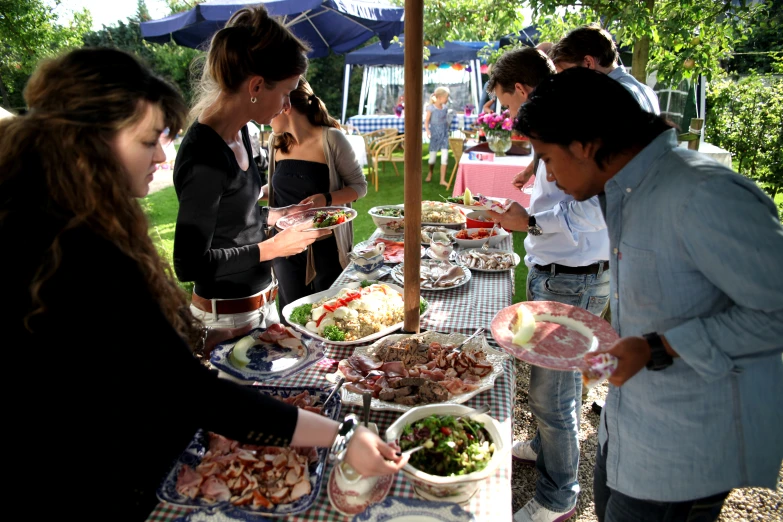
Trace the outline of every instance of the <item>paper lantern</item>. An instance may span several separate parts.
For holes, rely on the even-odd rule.
[[[449,63],[441,63],[439,66],[440,69],[446,69],[450,68],[450,67]]]
[[[452,69],[459,71],[464,69],[464,67],[462,64],[458,63],[455,63],[451,65]]]
[[[482,64],[480,68],[480,72],[483,74],[488,74],[487,69],[488,71],[488,65],[484,64]]]
[[[436,70],[438,68],[436,64],[431,63],[427,65],[426,64],[426,69],[432,71],[432,70]]]
[[[472,67],[469,65],[468,64],[465,68],[466,71],[468,72],[472,72]]]

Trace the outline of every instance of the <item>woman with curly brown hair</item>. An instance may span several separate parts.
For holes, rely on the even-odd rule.
[[[187,300],[149,238],[147,221],[136,198],[146,196],[156,165],[165,159],[160,140],[166,129],[178,129],[186,109],[178,93],[128,54],[112,49],[80,49],[40,65],[25,90],[29,113],[0,121],[0,243],[4,248],[0,261],[4,296],[0,323],[5,353],[13,356],[18,371],[7,373],[4,382],[6,433],[14,439],[13,450],[6,453],[5,464],[14,475],[7,496],[44,519],[79,510],[78,520],[144,520],[157,503],[155,489],[199,427],[242,442],[300,446],[331,446],[340,428],[336,422],[259,394],[251,389],[218,378],[194,357],[187,339],[201,336],[199,326],[188,311]],[[369,430],[358,428],[351,439],[345,459],[366,476],[394,473],[406,462]]]
[[[270,238],[266,230],[287,213],[311,208],[311,204],[278,209],[258,206],[263,181],[253,160],[247,126],[249,119],[264,125],[289,105],[288,94],[296,88],[299,76],[307,70],[307,47],[286,28],[270,17],[263,5],[237,11],[213,37],[208,50],[197,102],[191,112],[194,122],[188,130],[178,151],[174,173],[174,184],[180,204],[174,240],[174,266],[180,281],[195,281],[191,309],[194,315],[210,326],[237,327],[250,323],[254,326],[267,326],[280,321],[275,301],[277,283],[272,273],[272,259],[303,253],[308,245],[330,231],[305,231],[309,223],[294,226]]]
[[[269,205],[289,205],[313,203],[315,207],[346,206],[367,194],[367,182],[350,144],[340,128],[339,122],[330,116],[323,102],[315,94],[307,81],[301,77],[296,89],[290,94],[290,104],[270,122],[274,133],[270,139],[269,180]],[[352,248],[353,227],[351,222],[334,230],[332,235],[324,237],[310,245],[305,253],[274,259],[274,269],[280,285],[279,306],[281,310],[289,303],[308,295],[328,289],[350,262],[349,254]]]

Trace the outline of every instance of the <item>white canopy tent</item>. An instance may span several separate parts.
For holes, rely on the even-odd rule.
[[[364,69],[358,114],[392,114],[398,98],[403,91],[405,82],[403,65],[404,37],[398,43],[394,43],[387,49],[383,49],[377,43],[347,54],[345,70],[342,121],[346,122],[346,112],[351,65],[363,65]],[[481,87],[480,62],[477,51],[487,46],[497,47],[497,43],[473,42],[448,42],[442,47],[429,46],[429,57],[422,62],[423,72],[422,98],[424,106],[429,102],[429,97],[436,87],[440,85],[448,86],[452,92],[452,103],[456,110],[462,110],[464,105],[473,104],[478,110],[479,91]]]

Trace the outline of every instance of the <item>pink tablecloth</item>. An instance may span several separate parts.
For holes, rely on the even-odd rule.
[[[463,154],[460,161],[454,186],[453,195],[458,196],[464,193],[465,188],[469,188],[473,194],[482,194],[489,197],[508,198],[515,200],[525,207],[529,207],[534,177],[531,177],[527,184],[520,190],[512,185],[513,178],[531,162],[534,155],[496,157],[491,161],[477,161],[468,159],[468,154]]]

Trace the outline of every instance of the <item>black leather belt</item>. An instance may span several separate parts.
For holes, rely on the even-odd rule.
[[[547,272],[551,272],[554,266],[554,273],[581,274],[598,274],[599,270],[606,271],[609,269],[609,261],[602,261],[591,265],[577,267],[573,267],[551,263],[547,265],[534,265],[536,269]]]

